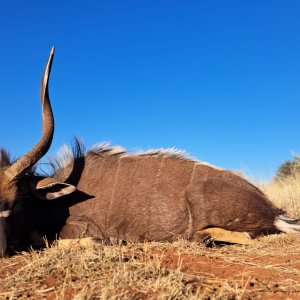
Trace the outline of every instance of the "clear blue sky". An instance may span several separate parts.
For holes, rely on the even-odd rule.
[[[101,141],[110,141],[131,150],[165,147],[174,147],[187,150],[190,155],[227,169],[242,170],[257,179],[270,179],[279,165],[286,159],[291,159],[293,151],[300,154],[300,1],[260,1],[153,1],[28,1],[0,1],[0,96],[1,112],[0,125],[1,131],[0,144],[17,156],[27,151],[38,141],[41,131],[41,122],[39,100],[39,85],[42,72],[52,44],[56,46],[56,55],[51,75],[50,92],[56,123],[56,130],[50,154],[54,154],[63,143],[70,143],[74,135],[84,138],[88,146]]]

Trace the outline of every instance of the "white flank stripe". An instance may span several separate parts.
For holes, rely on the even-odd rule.
[[[300,232],[300,225],[298,224],[290,224],[283,220],[279,218],[277,218],[277,219],[274,223],[275,227],[279,230],[286,233],[293,233]]]

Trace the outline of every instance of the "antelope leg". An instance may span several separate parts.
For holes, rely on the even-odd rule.
[[[60,232],[60,238],[58,242],[59,245],[67,246],[70,245],[90,246],[96,243],[100,243],[106,245],[114,245],[118,244],[122,241],[116,238],[110,237],[105,237],[98,226],[91,220],[83,216],[70,216],[66,221],[65,225]]]
[[[66,239],[60,239],[56,242],[58,247],[90,247],[96,244],[96,242],[93,238],[89,237],[84,238]]]
[[[217,241],[224,242],[233,243],[237,244],[250,245],[254,243],[250,236],[247,232],[243,232],[231,231],[216,227],[211,227],[213,228],[207,228],[203,230],[199,231],[197,231],[194,235],[192,239],[195,240],[200,241]]]

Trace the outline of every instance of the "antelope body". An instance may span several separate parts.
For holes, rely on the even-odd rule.
[[[169,241],[178,237],[194,240],[200,240],[206,235],[216,235],[219,240],[244,243],[261,234],[300,231],[300,226],[295,221],[284,216],[282,210],[274,206],[258,188],[236,174],[185,157],[178,152],[163,150],[159,150],[136,154],[128,154],[123,149],[105,146],[99,146],[86,153],[80,143],[76,142],[73,153],[64,163],[57,162],[54,174],[50,177],[37,176],[32,170],[32,166],[49,150],[54,130],[54,121],[48,94],[48,81],[54,53],[52,49],[42,80],[41,89],[41,99],[43,118],[43,134],[41,140],[32,150],[15,162],[11,162],[6,151],[2,150],[0,160],[0,252],[3,256],[9,250],[18,250],[31,245],[35,246],[42,245],[41,237],[45,236],[49,239],[54,239],[59,236],[63,238],[93,237],[103,239],[113,238],[130,241]]]
[[[255,236],[259,232],[276,230],[274,224],[276,217],[283,212],[272,205],[266,198],[261,191],[243,179],[228,171],[224,171],[199,162],[187,159],[176,153],[161,151],[132,155],[113,148],[99,147],[89,152],[84,158],[84,167],[76,189],[92,197],[86,200],[68,208],[71,216],[82,216],[96,224],[94,230],[98,229],[104,237],[115,237],[125,240],[143,241],[170,240],[175,237],[181,236],[190,239],[200,230],[210,227],[219,227],[232,231],[243,231]],[[74,162],[58,171],[54,178],[60,182],[66,182],[66,177],[72,173]],[[74,199],[75,192],[70,197]]]

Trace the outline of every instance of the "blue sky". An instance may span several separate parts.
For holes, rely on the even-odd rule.
[[[101,141],[110,141],[131,150],[166,147],[185,149],[192,156],[227,169],[241,170],[258,180],[269,180],[283,160],[292,159],[292,153],[300,153],[300,111],[300,1],[260,1],[65,1],[1,1],[0,3],[0,72],[1,136],[0,144],[17,156],[27,152],[38,140],[41,133],[41,122],[39,100],[39,85],[42,72],[52,44],[57,47],[50,83],[50,92],[56,123],[56,130],[50,154],[54,154],[62,144],[71,142],[74,135],[84,138],[88,146]]]

